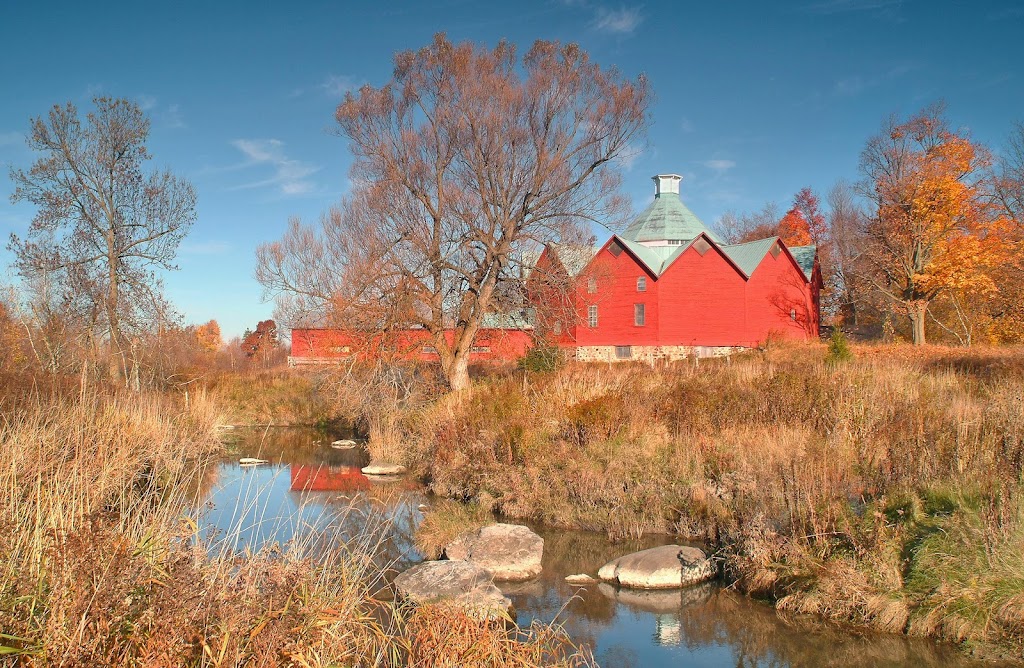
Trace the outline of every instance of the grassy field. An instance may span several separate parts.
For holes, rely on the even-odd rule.
[[[571,365],[553,373],[511,373],[478,380],[471,391],[402,409],[393,416],[408,446],[405,456],[437,494],[482,508],[551,525],[604,531],[613,539],[651,532],[666,532],[703,540],[714,547],[730,582],[743,592],[775,600],[779,609],[817,614],[895,632],[942,638],[963,643],[969,650],[1024,656],[1024,509],[1020,483],[1024,456],[1024,349],[961,349],[854,346],[854,360],[828,362],[826,346],[782,347],[724,359],[651,367],[640,365]],[[452,531],[439,519],[438,532]]]
[[[468,655],[478,666],[587,666],[590,655],[577,651],[557,628],[541,626],[509,631],[503,624],[474,622],[453,610],[428,607],[412,610],[378,598],[382,575],[372,558],[374,535],[315,555],[295,543],[256,554],[212,553],[196,540],[195,505],[220,453],[213,426],[223,420],[221,406],[198,395],[185,406],[181,396],[123,394],[109,391],[70,392],[67,388],[38,391],[26,382],[0,398],[0,621],[0,662],[29,666],[410,666],[457,666]]]

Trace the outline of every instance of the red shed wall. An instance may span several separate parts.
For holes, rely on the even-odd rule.
[[[817,337],[818,327],[818,317],[812,282],[805,281],[805,275],[785,251],[776,257],[768,252],[749,279],[747,286],[747,301],[748,309],[747,334],[750,339],[762,344],[770,335],[786,339],[804,340]]]
[[[414,329],[397,332],[384,340],[378,337],[362,338],[354,333],[338,329],[294,329],[292,333],[292,356],[299,358],[341,359],[354,355],[377,357],[384,355],[393,355],[400,359],[428,361],[437,361],[438,353],[423,349],[432,346],[429,333],[424,330]],[[514,361],[521,358],[532,345],[532,339],[529,332],[521,330],[497,329],[481,329],[477,334],[475,348],[488,349],[471,352],[470,362],[477,363]],[[446,337],[450,345],[454,338],[454,333],[448,330]]]
[[[660,313],[659,304],[659,282],[647,268],[625,249],[617,258],[605,248],[600,251],[580,277],[576,291],[578,302],[575,344],[581,346],[637,345],[658,345]],[[641,326],[634,325],[634,304],[645,303],[645,324]],[[587,325],[588,307],[592,304],[598,305],[598,328],[592,328]],[[637,292],[637,279],[642,276],[646,278],[646,292]],[[588,283],[591,276],[597,281],[597,293],[589,294]]]
[[[744,278],[732,264],[713,246],[703,256],[692,247],[686,250],[663,274],[659,282],[660,308],[662,315],[660,334],[662,345],[705,346],[749,346],[753,344],[746,331],[746,288]]]

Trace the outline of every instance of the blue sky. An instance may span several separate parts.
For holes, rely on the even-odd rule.
[[[236,335],[273,313],[252,276],[255,246],[281,236],[291,215],[311,221],[346,192],[350,161],[344,140],[333,134],[333,111],[345,91],[365,83],[380,85],[389,79],[393,52],[424,46],[438,30],[452,38],[492,44],[504,37],[526,49],[537,38],[579,42],[601,65],[614,65],[629,76],[646,73],[656,95],[648,146],[628,163],[626,189],[639,209],[651,198],[653,173],[671,171],[683,174],[682,198],[708,224],[725,212],[757,209],[770,200],[786,206],[798,189],[809,185],[823,195],[837,179],[856,180],[859,151],[889,113],[907,115],[936,100],[945,99],[951,120],[997,151],[1016,121],[1024,121],[1024,56],[1017,45],[1024,23],[1024,1],[813,0],[789,2],[609,2],[590,0],[503,2],[318,2],[36,3],[7,1],[0,6],[0,232],[25,232],[33,208],[9,203],[8,166],[29,166],[32,156],[22,141],[30,117],[45,114],[53,104],[72,101],[84,110],[95,93],[135,98],[153,119],[150,147],[154,166],[166,166],[192,181],[199,195],[199,218],[179,254],[180,271],[166,276],[167,294],[190,323],[216,318],[227,335]],[[0,262],[11,280],[7,250],[0,250]]]

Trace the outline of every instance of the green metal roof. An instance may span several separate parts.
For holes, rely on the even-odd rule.
[[[777,237],[770,237],[765,239],[739,244],[722,245],[721,248],[745,274],[749,277],[757,267],[765,256],[770,250],[777,240]]]
[[[669,240],[687,241],[696,238],[699,234],[704,233],[717,243],[721,240],[701,222],[697,216],[684,205],[676,193],[663,193],[656,196],[653,202],[634,220],[620,237],[635,242],[643,242]]]
[[[548,247],[555,255],[570,276],[575,277],[586,267],[600,249],[600,247],[572,244],[567,244],[549,243]]]
[[[804,272],[808,280],[812,279],[814,263],[816,256],[816,245],[809,245],[807,246],[797,246],[788,248],[793,257]]]
[[[617,237],[619,241],[644,263],[658,277],[691,245],[694,239],[687,240],[687,242],[681,245],[649,247],[622,237]]]

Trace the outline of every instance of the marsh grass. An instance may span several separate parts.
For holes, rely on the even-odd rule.
[[[716,548],[731,582],[744,592],[777,600],[781,609],[814,613],[892,631],[935,636],[979,646],[990,642],[1019,657],[1024,639],[1024,568],[1020,486],[1024,456],[1024,349],[960,349],[853,346],[854,355],[838,365],[825,346],[776,346],[767,352],[651,367],[639,365],[569,365],[557,372],[481,378],[470,391],[396,418],[432,491],[447,498],[485,504],[502,515],[560,526],[604,531],[614,540],[659,531],[704,540]]]
[[[332,418],[329,399],[323,392],[324,376],[313,371],[251,371],[237,374],[220,373],[207,379],[205,386],[212,401],[216,403],[222,412],[224,424],[253,426],[274,425],[316,425]]]
[[[13,393],[0,406],[0,651],[5,661],[27,666],[404,666],[428,650],[419,648],[441,618],[416,626],[414,613],[380,595],[388,563],[381,560],[381,543],[391,529],[387,515],[370,511],[354,518],[349,506],[313,526],[302,526],[302,513],[282,519],[244,501],[232,513],[237,520],[216,538],[204,539],[196,515],[210,485],[219,450],[213,426],[221,421],[218,406],[201,394],[186,405],[177,397],[100,392],[56,393]],[[579,654],[555,627],[499,640],[492,630],[464,628],[462,649],[480,646],[493,667],[524,666],[523,657],[539,657],[549,665],[582,665],[557,661]],[[252,545],[245,541],[250,532],[274,534],[278,522],[292,522],[289,541]],[[439,665],[455,665],[458,660],[439,645],[428,649]]]
[[[428,559],[439,559],[445,548],[461,534],[473,531],[494,522],[494,515],[485,505],[477,502],[463,503],[445,499],[441,499],[430,508],[417,528],[414,537],[416,549]]]

